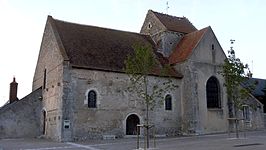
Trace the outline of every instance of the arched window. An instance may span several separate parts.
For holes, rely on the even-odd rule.
[[[170,94],[167,94],[165,97],[165,110],[172,110],[172,98]]]
[[[88,96],[88,107],[91,108],[96,108],[96,104],[97,100],[96,101],[97,97],[96,92],[94,90],[90,90],[92,91],[89,91]]]
[[[207,104],[207,108],[219,108],[221,107],[220,98],[219,82],[218,82],[217,78],[213,77],[210,77],[207,82],[206,88]]]

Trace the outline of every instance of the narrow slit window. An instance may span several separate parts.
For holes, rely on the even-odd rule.
[[[43,89],[47,88],[46,87],[46,79],[47,73],[46,69],[44,69],[43,80]]]
[[[172,110],[172,99],[171,95],[167,94],[169,95],[166,95],[165,100],[165,110]]]

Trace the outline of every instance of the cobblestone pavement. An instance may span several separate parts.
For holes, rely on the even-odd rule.
[[[156,147],[154,149],[154,142],[152,139],[150,145],[152,148],[150,149],[167,150],[266,150],[266,130],[261,131],[247,132],[245,138],[244,133],[241,133],[239,139],[234,138],[235,135],[231,134],[229,137],[228,134],[218,134],[198,136],[183,137],[165,138],[158,138],[155,143]],[[81,142],[69,142],[63,143],[42,139],[0,139],[0,150],[65,150],[63,149],[70,150],[131,150],[136,149],[136,138],[123,138],[125,139],[107,140],[92,140]],[[143,147],[143,138],[141,141],[141,147]]]

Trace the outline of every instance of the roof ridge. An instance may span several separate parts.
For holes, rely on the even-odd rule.
[[[151,10],[149,10],[149,12],[154,14],[154,15],[169,31],[173,31],[185,33],[189,33],[197,30],[197,29],[188,18],[184,17],[180,17],[172,15],[161,13]]]
[[[131,31],[127,31],[116,29],[109,28],[107,27],[103,27],[92,25],[83,24],[79,23],[72,22],[58,19],[55,19],[51,16],[47,16],[51,19],[56,22],[60,22],[62,23],[74,25],[86,27],[90,27],[92,28],[106,30],[116,32],[124,33],[129,34],[133,34],[139,36],[143,36],[141,37],[145,38],[154,44],[155,44],[154,42],[150,36],[151,35],[148,35],[136,32]]]
[[[54,20],[52,21],[59,22],[67,24],[75,25],[85,27],[89,27],[97,29],[105,30],[109,31],[118,32],[122,33],[135,35],[140,36],[146,39],[154,46],[155,44],[150,35],[148,35],[136,32],[128,31],[127,31],[116,29],[109,28],[105,27],[101,27],[93,25],[80,24],[80,23],[71,22],[58,19],[54,19],[53,17],[49,16],[47,17],[50,17]]]
[[[134,34],[145,36],[147,36],[147,35],[132,31],[128,31],[117,29],[106,27],[99,26],[95,25],[91,25],[80,23],[73,22],[57,19],[53,19],[54,21],[58,21],[63,23],[75,25],[87,27],[91,27],[96,28],[107,30],[122,32]]]
[[[156,13],[161,15],[165,15],[171,17],[184,19],[188,19],[187,18],[183,16],[184,17],[180,17],[167,14],[158,12],[156,11],[150,10],[154,13]]]

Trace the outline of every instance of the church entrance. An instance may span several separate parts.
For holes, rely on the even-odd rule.
[[[46,111],[44,109],[43,114],[43,127],[42,134],[45,135],[46,125]]]
[[[137,126],[140,122],[140,120],[138,116],[134,114],[133,114],[129,116],[128,116],[126,120],[126,135],[137,135]]]

